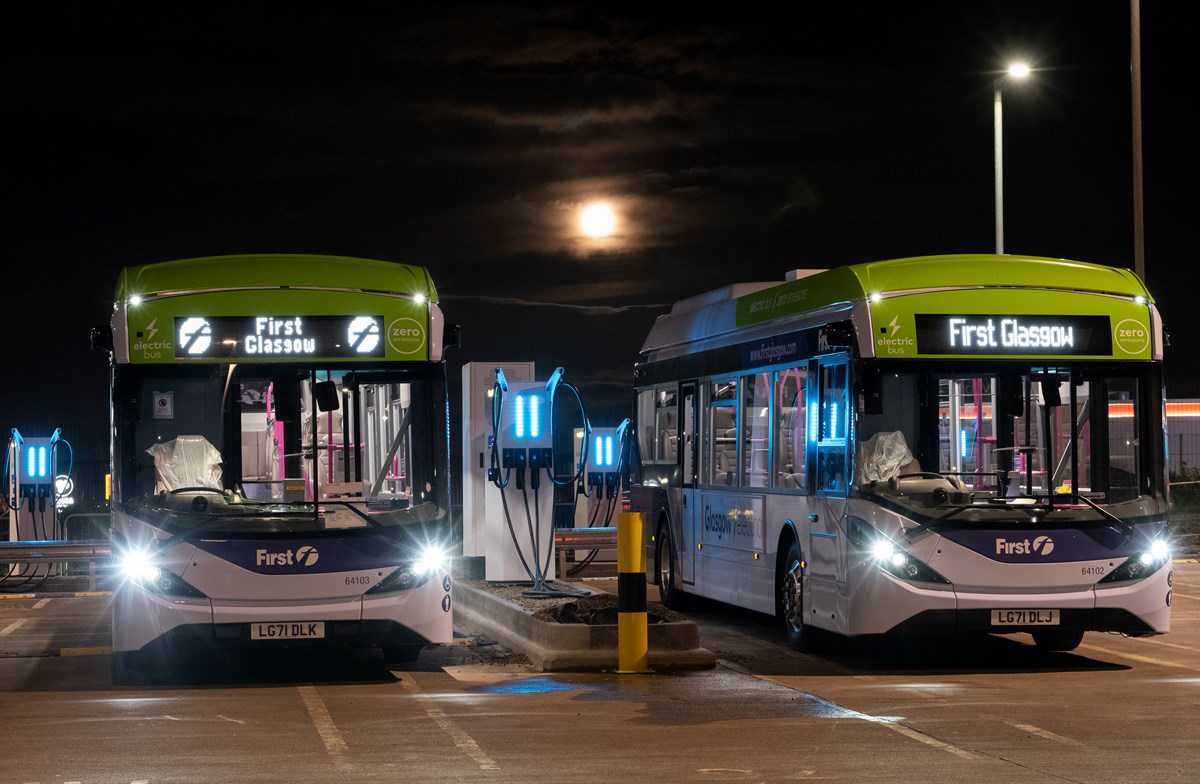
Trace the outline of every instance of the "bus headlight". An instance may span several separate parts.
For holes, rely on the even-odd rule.
[[[204,594],[170,571],[159,566],[156,554],[139,548],[132,548],[121,552],[117,561],[119,572],[126,581],[133,583],[150,592],[165,596],[184,596],[196,598],[206,598]]]
[[[144,550],[138,549],[130,549],[121,553],[118,559],[118,569],[122,577],[128,580],[139,583],[152,581],[158,577],[161,571],[157,565],[156,560],[151,554]]]
[[[1148,576],[1171,560],[1169,543],[1164,538],[1156,538],[1141,553],[1128,557],[1125,562],[1101,579],[1097,584],[1119,582],[1140,579]]]
[[[446,569],[448,562],[448,557],[442,548],[435,546],[427,546],[415,560],[402,562],[394,571],[366,592],[365,595],[402,591],[417,587]]]
[[[935,571],[887,539],[878,537],[870,546],[870,559],[883,570],[900,579],[911,581],[949,584],[947,580]]]
[[[413,570],[416,575],[420,576],[429,573],[435,573],[444,570],[448,560],[446,554],[440,547],[434,546],[429,546],[424,549],[419,559],[413,565]]]

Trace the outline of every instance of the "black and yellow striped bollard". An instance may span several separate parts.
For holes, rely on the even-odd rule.
[[[648,665],[648,621],[646,605],[646,563],[644,537],[644,514],[623,512],[618,515],[617,535],[618,541],[618,674],[645,674],[653,672]]]

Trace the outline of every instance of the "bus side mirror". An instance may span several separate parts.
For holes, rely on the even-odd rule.
[[[1044,405],[1048,407],[1056,407],[1062,404],[1060,389],[1060,385],[1058,380],[1044,380],[1040,382],[1041,384],[1041,392]]]
[[[461,347],[461,325],[454,323],[445,323],[443,331],[443,350],[448,349]]]
[[[314,389],[318,410],[324,412],[337,410],[340,406],[339,395],[336,382],[330,381],[319,381],[314,385]]]

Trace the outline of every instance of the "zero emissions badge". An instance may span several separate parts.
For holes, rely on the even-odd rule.
[[[1136,355],[1145,352],[1149,346],[1150,333],[1148,328],[1138,320],[1132,319],[1124,319],[1117,324],[1114,330],[1114,340],[1117,347],[1125,353]]]
[[[396,319],[389,324],[387,333],[389,344],[393,350],[401,354],[414,354],[422,350],[425,345],[425,331],[422,325],[412,318],[404,317]]]

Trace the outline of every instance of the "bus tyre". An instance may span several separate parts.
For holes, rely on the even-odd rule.
[[[819,630],[805,623],[802,578],[801,554],[798,543],[790,542],[777,583],[779,587],[778,610],[783,622],[789,647],[794,650],[802,652],[816,652],[819,648]]]
[[[669,526],[664,523],[659,526],[655,541],[655,560],[658,577],[659,594],[661,602],[671,610],[686,610],[688,604],[686,595],[679,589],[675,571],[675,549],[669,531]]]
[[[1069,630],[1060,629],[1056,630],[1041,630],[1031,632],[1037,648],[1044,651],[1071,651],[1078,647],[1082,640],[1084,632],[1080,630]]]

